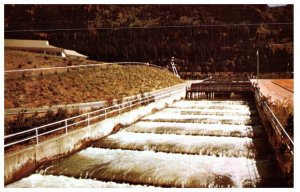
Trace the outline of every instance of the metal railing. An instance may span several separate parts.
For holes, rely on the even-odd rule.
[[[156,65],[148,63],[140,62],[114,62],[115,64],[126,65],[144,65],[153,67],[158,68],[164,70],[166,70],[166,68]]]
[[[252,85],[250,81],[227,81],[229,80],[223,81],[224,82],[214,80],[214,81],[210,78],[206,81],[200,83],[196,83],[192,84],[190,88],[187,89],[187,91],[196,92],[207,92],[222,91],[226,92],[237,91],[241,92],[244,91],[253,91],[253,89]]]
[[[138,62],[114,62],[112,63],[89,64],[81,65],[75,65],[59,67],[49,67],[37,68],[25,69],[7,70],[3,72],[6,73],[23,72],[44,71],[42,70],[53,70],[64,69],[79,68],[84,67],[84,68],[88,67],[92,67],[108,65],[143,65],[149,66],[161,69],[165,69],[163,67],[148,63]]]
[[[262,99],[263,97],[257,88],[255,88],[255,97],[260,106],[263,110],[267,117],[270,121],[271,125],[272,126],[274,130],[276,135],[287,148],[291,153],[293,156],[294,154],[294,142],[282,125],[275,115],[272,110],[267,103],[267,102]]]
[[[47,140],[47,136],[56,133],[56,135],[66,134],[75,128],[77,129],[91,125],[113,116],[119,115],[124,112],[129,111],[138,106],[142,106],[165,98],[185,90],[185,87],[181,87],[180,89],[167,91],[162,93],[158,93],[142,97],[129,101],[124,102],[120,104],[116,104],[112,106],[104,108],[90,112],[76,116],[34,128],[5,136],[4,137],[4,148],[11,147],[22,143],[28,145],[37,145],[43,140]]]
[[[252,87],[250,86],[201,86],[197,87],[192,87],[187,90],[187,91],[198,92],[216,91],[226,91],[224,92],[238,91],[242,92],[243,91],[252,91]]]

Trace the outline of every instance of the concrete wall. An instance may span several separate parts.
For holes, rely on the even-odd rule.
[[[151,114],[153,109],[160,109],[164,108],[166,104],[170,104],[174,102],[174,100],[179,100],[185,96],[185,90],[180,91],[182,92],[173,95],[167,98],[157,101],[146,106],[142,106],[138,108],[128,112],[122,114],[118,116],[106,119],[98,123],[91,125],[87,127],[72,131],[67,134],[39,143],[39,145],[33,146],[21,151],[10,154],[5,155],[5,167],[4,171],[5,185],[13,182],[31,174],[37,167],[46,162],[75,152],[84,148],[91,142],[106,136],[109,135],[118,124],[129,125],[135,122],[141,118],[147,115]]]
[[[262,106],[260,105],[259,101],[256,100],[256,107],[262,123],[265,129],[268,139],[269,144],[270,144],[273,149],[274,155],[279,168],[283,176],[283,179],[286,183],[288,187],[293,187],[294,183],[294,159],[293,155],[286,150],[287,151],[282,151],[281,140],[276,134],[270,122],[270,121],[263,110]]]

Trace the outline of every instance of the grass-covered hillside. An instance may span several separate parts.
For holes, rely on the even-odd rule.
[[[61,104],[68,104],[89,102],[112,99],[119,99],[126,96],[135,95],[171,86],[177,84],[184,82],[168,71],[148,66],[134,65],[105,65],[105,66],[81,68],[57,71],[40,72],[33,74],[25,73],[9,74],[5,74],[5,108],[28,107],[34,107],[49,106]],[[18,65],[22,64],[26,65],[37,65],[39,68],[40,59],[46,57],[45,55],[26,53],[25,61],[17,59]],[[64,58],[54,57],[47,55],[47,62],[53,66],[63,65]],[[13,69],[12,65],[15,66],[15,62],[10,60],[13,58],[11,51],[9,58],[5,51],[5,70],[9,69]],[[23,68],[30,68],[28,67],[20,67]]]

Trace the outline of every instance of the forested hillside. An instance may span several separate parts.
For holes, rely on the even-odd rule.
[[[169,63],[172,56],[176,58],[175,62],[180,65],[180,71],[199,71],[203,72],[226,71],[256,71],[256,51],[259,47],[261,68],[261,72],[283,72],[293,70],[293,5],[272,8],[265,5],[5,5],[5,38],[38,39],[47,39],[53,45],[73,49],[87,55],[92,59],[103,61],[137,61],[150,62],[158,65],[165,66]]]

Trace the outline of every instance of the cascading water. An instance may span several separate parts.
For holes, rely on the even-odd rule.
[[[140,121],[114,134],[95,142],[89,147],[75,154],[40,167],[37,173],[7,186],[8,187],[261,187],[274,187],[280,184],[279,174],[274,168],[273,161],[256,112],[251,103],[244,101],[212,101],[208,100],[196,101],[184,101],[177,102],[165,109],[144,118]]]

